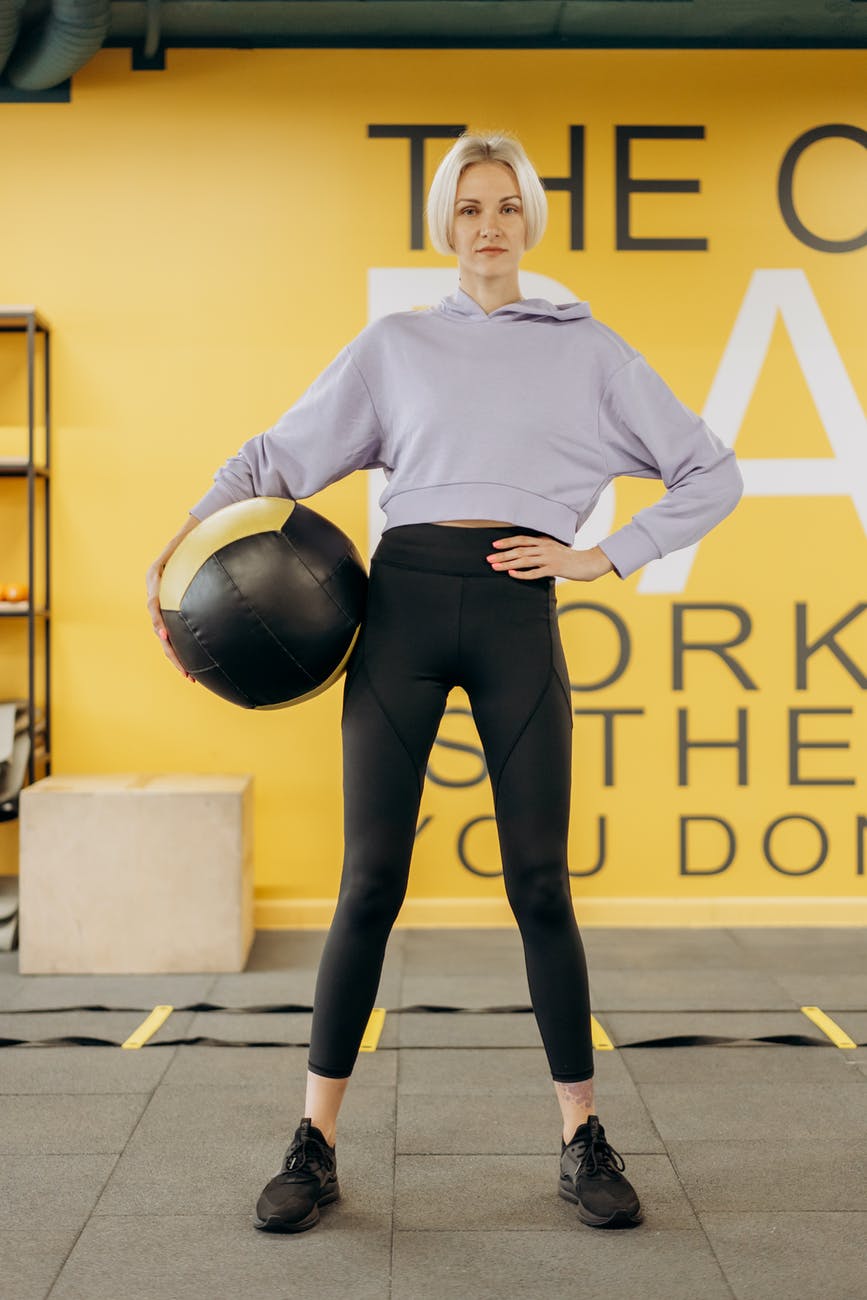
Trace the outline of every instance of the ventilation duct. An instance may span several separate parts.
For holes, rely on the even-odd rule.
[[[18,90],[37,91],[49,89],[72,77],[102,46],[110,26],[111,0],[51,0],[49,7],[37,20],[26,24],[23,0],[0,0],[0,70],[6,83]]]

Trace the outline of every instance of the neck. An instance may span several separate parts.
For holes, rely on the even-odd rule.
[[[480,277],[462,270],[459,276],[459,286],[478,303],[487,314],[502,306],[518,301],[522,298],[516,275],[499,278]]]

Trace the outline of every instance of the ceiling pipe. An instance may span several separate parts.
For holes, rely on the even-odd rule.
[[[160,47],[161,33],[161,0],[147,0],[146,27],[143,53],[146,58],[151,59],[155,57]]]
[[[867,3],[831,0],[692,0],[688,3],[630,3],[608,2],[534,5],[522,0],[489,0],[485,3],[439,5],[430,0],[243,0],[113,0],[0,0],[0,86],[38,95],[70,80],[100,48],[128,48],[133,51],[133,68],[155,68],[166,48],[399,48],[418,45],[423,48],[685,48],[844,48],[867,49]]]
[[[14,88],[27,91],[49,90],[71,77],[101,48],[110,26],[111,0],[51,0],[50,12],[42,20],[24,28],[5,65],[5,80]],[[17,2],[13,0],[11,8],[20,11]],[[8,1],[1,9],[10,8]]]
[[[24,0],[0,0],[0,74],[3,71],[17,38],[20,24],[20,18]]]

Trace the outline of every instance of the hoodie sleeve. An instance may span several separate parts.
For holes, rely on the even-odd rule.
[[[612,374],[602,393],[598,410],[599,435],[609,474],[661,479],[668,490],[659,500],[637,512],[630,521],[599,544],[622,579],[651,560],[696,542],[733,510],[743,492],[743,479],[734,454],[697,414],[684,405],[639,352]]]
[[[214,475],[214,485],[188,512],[201,520],[227,504],[257,496],[271,496],[298,499],[309,497],[354,470],[378,465],[384,435],[366,384],[348,343],[274,426],[248,440]]]

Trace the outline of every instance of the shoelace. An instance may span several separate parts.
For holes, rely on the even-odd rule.
[[[322,1155],[319,1143],[314,1138],[299,1138],[286,1155],[282,1172],[287,1173],[300,1168],[311,1158],[311,1163],[322,1167]],[[312,1146],[308,1153],[308,1141]]]
[[[625,1170],[625,1162],[622,1157],[608,1142],[605,1138],[597,1135],[586,1144],[586,1149],[579,1162],[575,1177],[582,1173],[592,1176],[603,1173],[609,1174],[613,1178],[620,1179],[621,1175],[617,1170]]]

